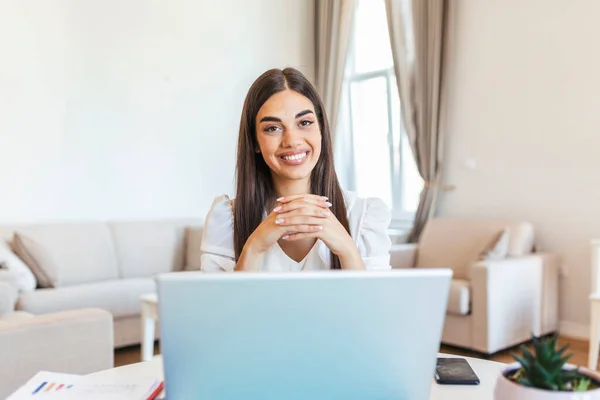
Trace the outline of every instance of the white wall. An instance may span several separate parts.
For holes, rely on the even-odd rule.
[[[278,0],[157,0],[103,1],[55,0],[49,1],[3,0],[0,7],[0,223],[57,220],[134,219],[142,218],[204,217],[215,195],[232,194],[238,126],[245,93],[254,79],[267,68],[295,66],[313,78],[312,1]]]
[[[488,1],[452,0],[453,39],[447,57],[447,91],[444,129],[447,136],[446,159],[446,182],[457,186],[456,190],[443,196],[439,212],[447,216],[516,218],[532,221],[537,229],[537,243],[541,250],[556,252],[562,256],[567,275],[561,283],[560,314],[564,333],[581,336],[586,335],[589,313],[587,298],[591,285],[589,239],[600,236],[600,56],[597,43],[600,36],[600,3],[596,0],[500,0]],[[468,169],[464,161],[473,158],[477,163],[476,169]]]

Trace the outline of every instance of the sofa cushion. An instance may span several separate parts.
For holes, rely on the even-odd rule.
[[[0,281],[6,282],[14,286],[20,291],[31,291],[35,289],[37,285],[36,279],[34,275],[27,265],[12,251],[4,240],[0,239]]]
[[[156,274],[182,270],[184,261],[184,227],[180,222],[162,221],[155,222],[122,222],[109,224],[113,235],[119,264],[121,278],[130,278],[151,277]]]
[[[16,311],[3,315],[0,319],[0,323],[6,322],[10,322],[26,320],[34,317],[34,314],[28,312],[22,311]]]
[[[189,271],[196,270],[201,270],[201,247],[203,232],[203,227],[186,227],[186,256],[185,265],[184,269]]]
[[[503,230],[507,228],[509,238],[508,255],[516,257],[528,254],[532,251],[533,243],[533,228],[529,223],[497,220],[480,220],[441,218],[435,218],[428,222],[423,232],[418,246],[416,267],[433,268],[448,267],[453,269],[455,279],[468,279],[468,267],[478,259],[484,250]]]
[[[27,264],[34,273],[41,287],[58,287],[118,278],[118,269],[110,232],[107,225],[98,223],[87,224],[53,224],[24,227],[15,232],[13,247],[15,251]]]
[[[15,309],[15,305],[19,296],[17,288],[9,284],[4,282],[0,282],[0,317],[6,314],[12,313]]]
[[[453,279],[451,282],[448,301],[447,312],[450,314],[463,316],[469,314],[470,310],[470,285],[469,281],[465,280]]]
[[[17,309],[30,312],[34,314],[42,314],[84,308],[100,308],[111,312],[115,318],[131,316],[140,314],[140,295],[155,292],[155,281],[150,278],[138,278],[136,279],[121,279],[63,287],[42,289],[22,294],[17,302]]]

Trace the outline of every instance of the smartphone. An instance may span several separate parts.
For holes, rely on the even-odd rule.
[[[435,378],[438,384],[476,385],[480,383],[479,379],[470,366],[466,359],[460,358],[438,358],[435,373]]]

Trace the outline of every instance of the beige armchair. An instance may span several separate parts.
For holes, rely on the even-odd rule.
[[[591,241],[591,253],[592,291],[589,297],[590,305],[590,328],[589,351],[588,368],[596,371],[598,364],[598,358],[600,351],[600,239],[595,239]]]
[[[477,220],[438,218],[429,221],[418,244],[402,244],[393,246],[391,254],[391,264],[393,268],[425,268],[448,267],[453,269],[454,275],[451,285],[442,342],[448,344],[477,351],[487,355],[526,341],[534,334],[538,336],[558,331],[558,285],[559,269],[557,257],[550,254],[534,252],[534,231],[531,224],[524,222],[489,220]],[[485,250],[491,248],[495,250],[492,257]],[[499,240],[504,233],[502,244]]]
[[[113,367],[113,323],[111,314],[101,309],[83,309],[45,314],[37,316],[23,311],[14,311],[18,293],[13,286],[0,281],[0,398],[5,398],[41,370],[78,374],[85,374]]]

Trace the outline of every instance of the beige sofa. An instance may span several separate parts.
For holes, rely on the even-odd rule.
[[[393,245],[391,256],[392,268],[425,268],[448,267],[453,269],[454,275],[451,286],[442,341],[448,344],[470,349],[486,354],[490,354],[526,341],[534,334],[538,336],[558,331],[558,284],[559,270],[557,257],[550,254],[534,252],[534,230],[530,223],[516,221],[478,220],[440,218],[429,221],[418,244]]]
[[[77,374],[86,374],[113,367],[113,327],[111,314],[106,311],[97,309],[83,309],[52,313],[39,316],[23,311],[13,311],[18,295],[16,287],[0,281],[0,398],[5,398],[40,370]]]
[[[472,349],[489,354],[527,340],[531,334],[541,335],[558,330],[558,263],[554,255],[534,252],[534,232],[531,224],[523,222],[450,219],[430,220],[418,245],[394,245],[390,261],[394,268],[451,267],[454,271],[443,338],[444,343]],[[20,293],[16,308],[37,315],[90,307],[108,310],[114,316],[114,346],[120,347],[139,343],[141,338],[140,295],[155,291],[154,275],[163,272],[200,269],[200,244],[202,233],[200,220],[178,220],[172,221],[92,223],[82,224],[45,224],[26,226],[0,227],[0,237],[12,246],[16,232],[21,236],[20,244],[26,248],[22,258],[32,257],[40,266],[38,281],[50,283],[52,287],[24,290]],[[479,259],[484,249],[497,239],[504,232],[504,253],[485,260]]]
[[[100,308],[110,312],[114,319],[114,344],[116,348],[141,343],[140,295],[155,292],[154,276],[158,273],[188,269],[198,269],[202,222],[198,220],[172,220],[166,221],[44,224],[0,227],[0,237],[33,269],[37,283],[47,287],[35,288],[23,283],[15,309],[37,315],[41,315],[85,308]]]

